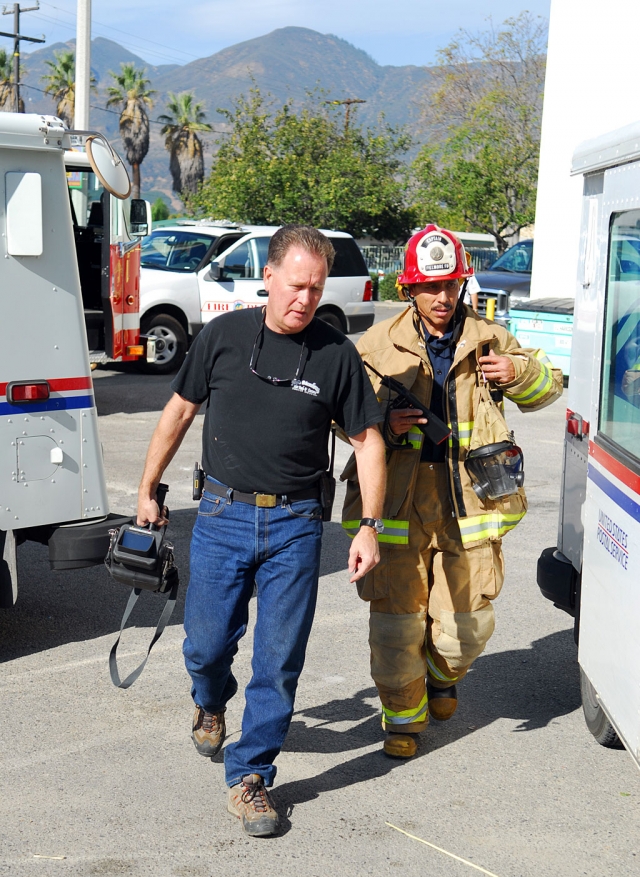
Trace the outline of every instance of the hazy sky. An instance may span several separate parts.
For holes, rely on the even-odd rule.
[[[547,18],[551,0],[384,0],[226,0],[93,0],[92,35],[107,37],[119,43],[152,64],[183,63],[212,54],[230,45],[259,36],[284,26],[302,26],[341,37],[367,52],[380,64],[432,64],[438,48],[447,44],[460,27],[472,30],[484,29],[488,15],[497,23],[526,9]],[[45,35],[48,43],[68,40],[75,35],[76,0],[40,0],[40,11],[25,14],[21,21],[21,33],[32,36]],[[2,18],[2,30],[11,31],[12,17]],[[0,46],[10,46],[10,41],[0,37]],[[23,51],[30,51],[29,44],[23,43]]]

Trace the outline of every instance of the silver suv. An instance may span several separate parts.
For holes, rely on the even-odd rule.
[[[142,241],[140,303],[141,331],[158,337],[156,362],[145,366],[149,372],[164,373],[175,371],[183,361],[190,343],[208,321],[226,311],[263,305],[266,294],[261,280],[270,238],[279,227],[234,225],[225,223],[182,221],[156,229]],[[363,332],[374,322],[374,304],[372,300],[372,284],[363,256],[353,238],[344,232],[322,230],[336,249],[336,258],[317,312],[319,318],[346,333]]]

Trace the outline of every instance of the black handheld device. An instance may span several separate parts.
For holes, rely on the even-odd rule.
[[[110,544],[105,560],[105,565],[112,579],[133,589],[123,617],[119,636],[111,651],[109,661],[112,682],[119,688],[128,688],[138,678],[146,663],[149,653],[170,619],[176,601],[179,584],[179,577],[173,554],[173,545],[165,540],[166,528],[151,523],[144,527],[131,523],[110,531]],[[117,648],[126,622],[142,590],[146,590],[166,595],[167,600],[145,659],[124,681],[120,680],[116,660]],[[161,483],[156,490],[156,498],[161,515],[164,509],[167,518],[169,513],[163,504],[169,487]]]
[[[200,501],[204,488],[205,472],[200,468],[200,464],[197,460],[193,471],[192,494],[193,501]]]
[[[363,360],[365,366],[381,379],[383,385],[396,394],[395,398],[389,402],[390,409],[414,408],[422,411],[427,420],[427,424],[416,424],[421,431],[436,445],[440,444],[451,435],[451,430],[446,423],[434,414],[422,403],[398,380],[388,375],[383,375],[368,363]]]

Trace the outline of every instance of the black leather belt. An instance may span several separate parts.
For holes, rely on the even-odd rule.
[[[205,491],[223,497],[230,496],[232,501],[237,501],[264,508],[273,508],[285,501],[290,502],[312,499],[319,501],[319,489],[316,487],[294,492],[290,494],[282,495],[259,493],[246,493],[226,487],[213,481],[207,475]]]

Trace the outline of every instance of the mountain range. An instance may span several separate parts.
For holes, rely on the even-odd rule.
[[[151,65],[116,42],[101,37],[93,40],[91,48],[91,68],[96,81],[96,90],[91,99],[91,124],[118,142],[118,112],[105,110],[106,90],[111,81],[109,71],[119,71],[122,63],[130,62],[145,69],[155,92],[151,120],[164,112],[168,93],[190,91],[204,104],[208,120],[218,132],[225,130],[224,120],[215,112],[219,108],[231,108],[236,98],[255,85],[277,105],[289,101],[299,105],[310,90],[320,86],[330,99],[359,98],[367,102],[358,106],[356,120],[364,126],[374,126],[382,115],[393,126],[405,126],[418,142],[425,139],[428,133],[421,122],[421,108],[432,86],[432,74],[428,67],[379,65],[366,53],[340,38],[299,27],[286,27],[257,38],[236,44],[212,55],[183,65]],[[42,76],[48,71],[46,60],[53,60],[55,51],[75,48],[75,41],[50,45],[23,56],[23,94],[27,112],[55,112],[55,103],[43,90]],[[153,198],[160,194],[177,208],[180,203],[172,193],[167,154],[158,124],[153,123],[150,150],[141,167],[144,195]],[[210,165],[216,134],[206,136],[205,151]]]

